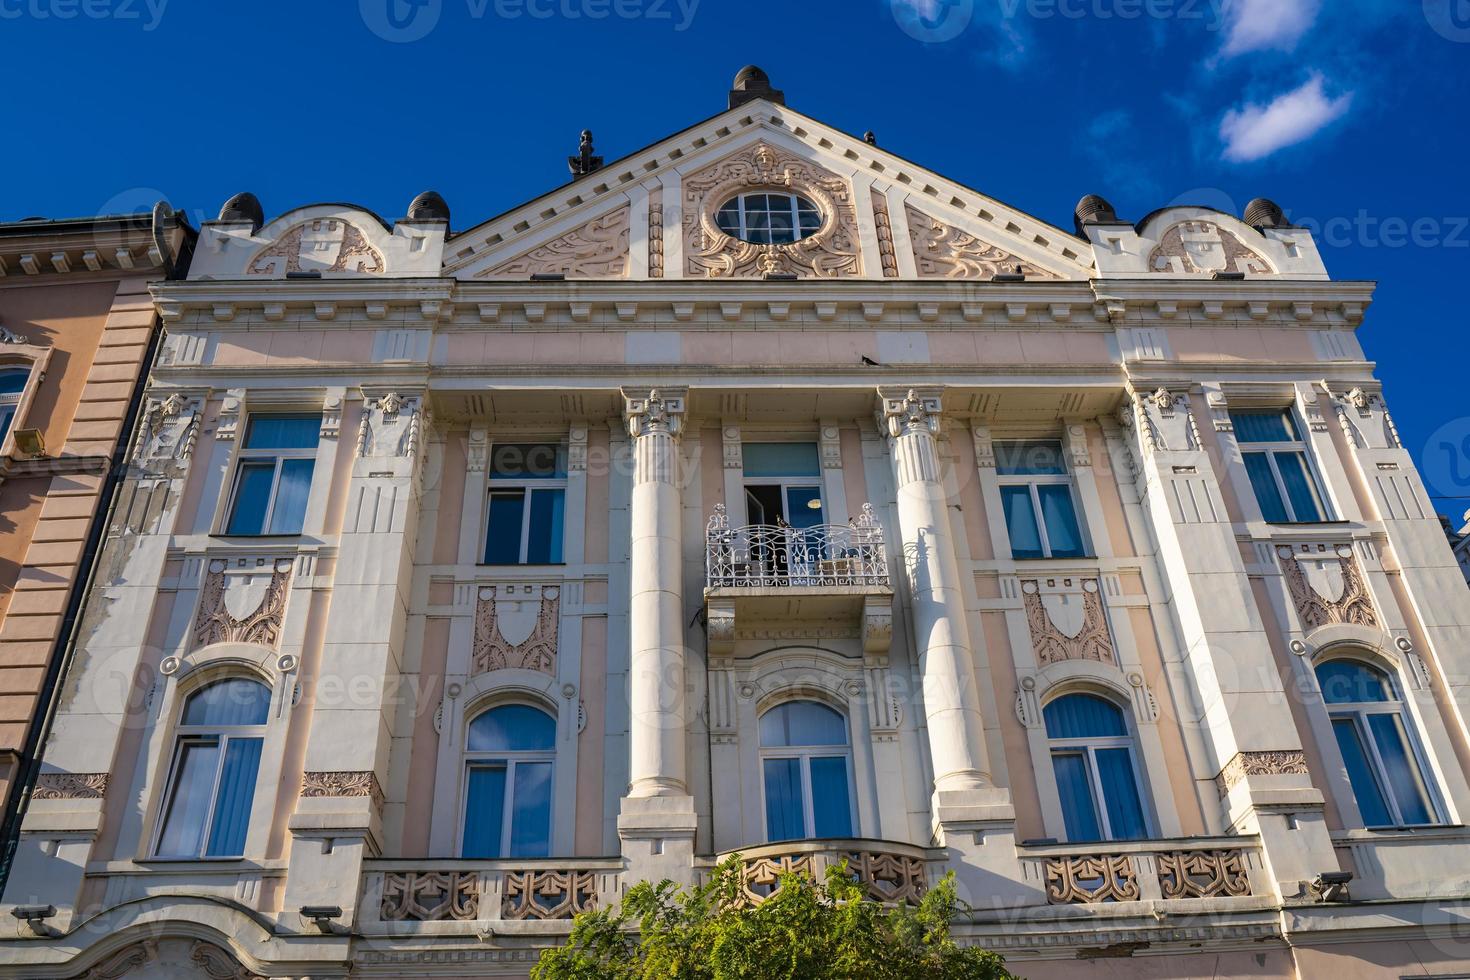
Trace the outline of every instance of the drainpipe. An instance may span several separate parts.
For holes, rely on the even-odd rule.
[[[121,431],[111,457],[109,472],[88,532],[77,575],[38,696],[36,709],[22,748],[17,778],[10,788],[0,820],[0,899],[2,901],[17,848],[21,829],[41,768],[41,748],[49,735],[59,700],[59,694],[75,655],[78,625],[85,611],[87,599],[95,583],[99,552],[116,507],[118,489],[125,477],[144,395],[163,332],[156,317]],[[152,237],[161,257],[166,279],[174,279],[179,269],[187,270],[191,249],[187,233],[177,255],[168,248],[165,223],[176,218],[173,210],[162,200],[153,208]]]

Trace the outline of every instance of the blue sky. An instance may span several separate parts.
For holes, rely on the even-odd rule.
[[[1166,203],[1206,203],[1237,213],[1252,196],[1267,195],[1318,229],[1333,276],[1382,283],[1361,335],[1380,372],[1403,439],[1420,457],[1440,510],[1457,516],[1470,507],[1470,416],[1463,396],[1465,308],[1455,298],[1470,272],[1467,99],[1470,94],[1470,0],[471,0],[0,0],[0,50],[11,88],[0,109],[4,145],[0,219],[139,209],[164,196],[199,222],[239,189],[258,193],[269,216],[303,203],[350,200],[394,219],[421,189],[440,189],[462,229],[562,183],[581,128],[591,127],[609,160],[722,110],[732,75],[747,62],[764,66],[795,108],[853,133],[873,129],[884,147],[1067,229],[1078,197],[1099,191],[1133,220]]]

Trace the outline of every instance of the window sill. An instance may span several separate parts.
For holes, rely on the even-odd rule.
[[[1012,555],[1011,560],[1020,563],[1053,564],[1072,562],[1097,561],[1097,556],[1093,554],[1083,554],[1085,555],[1062,557],[1019,557]]]
[[[250,534],[236,533],[232,534],[220,532],[208,535],[213,539],[229,541],[248,541],[252,542],[271,541],[278,541],[282,542],[299,540],[306,536],[305,532],[300,532],[293,534]]]
[[[1355,522],[1344,520],[1322,520],[1318,521],[1305,521],[1301,522],[1291,521],[1266,521],[1267,526],[1274,528],[1287,528],[1298,529],[1316,527],[1339,527],[1353,524]]]

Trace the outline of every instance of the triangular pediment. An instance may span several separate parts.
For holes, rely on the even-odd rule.
[[[813,278],[906,279],[987,279],[1020,271],[1030,280],[1084,280],[1092,277],[1092,247],[1064,231],[786,107],[757,99],[709,119],[456,236],[445,248],[445,274],[467,281],[524,280],[549,273],[572,279],[759,278],[771,274]],[[718,210],[739,194],[764,190],[797,194],[817,205],[821,224],[795,243],[754,244],[723,232],[715,220]]]

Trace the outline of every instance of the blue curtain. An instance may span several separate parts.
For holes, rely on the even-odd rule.
[[[1312,479],[1307,467],[1305,455],[1299,452],[1278,452],[1273,454],[1286,489],[1295,521],[1303,523],[1323,521],[1323,514]]]
[[[848,745],[846,721],[840,713],[822,704],[811,701],[793,701],[781,704],[766,712],[760,719],[760,736],[762,745],[768,747]]]
[[[1230,413],[1237,441],[1241,443],[1278,442],[1296,441],[1295,425],[1291,420],[1290,411],[1280,410],[1269,411],[1239,411]]]
[[[237,727],[262,725],[267,722],[271,695],[270,689],[260,682],[243,678],[230,678],[209,685],[191,695],[186,703],[181,724],[187,726]]]
[[[1394,821],[1371,765],[1354,720],[1350,718],[1333,719],[1333,727],[1355,797],[1366,826],[1371,827],[1392,826]]]
[[[1095,753],[1109,824],[1111,840],[1139,840],[1149,836],[1131,758],[1131,751],[1124,748],[1100,749]]]
[[[531,491],[531,511],[528,534],[527,564],[558,564],[562,563],[564,528],[564,501],[565,491],[561,489],[545,489]]]
[[[1394,714],[1373,714],[1368,717],[1368,723],[1383,763],[1387,770],[1386,777],[1403,822],[1410,825],[1430,824],[1434,820],[1420,775],[1419,764],[1410,751],[1401,716]]]
[[[1076,694],[1059,698],[1046,705],[1043,712],[1048,737],[1056,739],[1107,737],[1120,737],[1128,735],[1126,722],[1120,710],[1110,702],[1092,695]]]
[[[1271,470],[1267,455],[1263,453],[1244,453],[1243,458],[1245,467],[1263,515],[1264,520],[1270,523],[1289,523],[1290,519]]]
[[[260,760],[263,739],[255,738],[235,738],[228,740],[206,855],[212,857],[230,857],[243,855]]]
[[[1085,842],[1101,840],[1102,835],[1090,784],[1084,754],[1080,752],[1053,752],[1052,759],[1062,807],[1068,840],[1072,842]]]
[[[1004,512],[1014,559],[1035,559],[1044,557],[1036,516],[1028,486],[1003,486],[1001,492]]]
[[[467,859],[497,858],[503,856],[501,849],[501,834],[504,811],[507,769],[502,765],[497,766],[471,766],[467,791],[462,856]]]
[[[767,835],[770,842],[802,839],[805,834],[799,759],[767,759],[764,763]]]
[[[814,830],[816,838],[840,838],[851,837],[853,833],[850,786],[846,757],[824,757],[810,759]]]
[[[522,530],[526,491],[521,489],[502,491],[493,491],[490,496],[485,563],[491,565],[515,565],[520,563]]]
[[[1037,487],[1052,557],[1061,558],[1083,557],[1084,553],[1075,507],[1070,487],[1061,485],[1045,485]]]
[[[287,459],[281,461],[281,469],[269,534],[293,535],[301,533],[314,469],[314,459]]]
[[[549,714],[537,708],[520,704],[509,704],[494,708],[477,716],[468,727],[467,749],[472,752],[545,751],[555,749],[556,722]]]
[[[216,739],[185,741],[180,745],[168,811],[158,845],[158,855],[165,857],[197,857],[200,853],[211,801],[210,796],[219,762],[220,745]]]
[[[251,416],[244,446],[247,449],[315,449],[318,444],[322,420],[320,415],[310,416]]]
[[[265,519],[269,504],[275,469],[274,461],[243,463],[239,468],[236,491],[230,518],[226,528],[226,534],[256,535],[265,533]]]
[[[509,857],[546,857],[550,855],[552,781],[552,763],[518,763],[515,768],[513,807]]]

